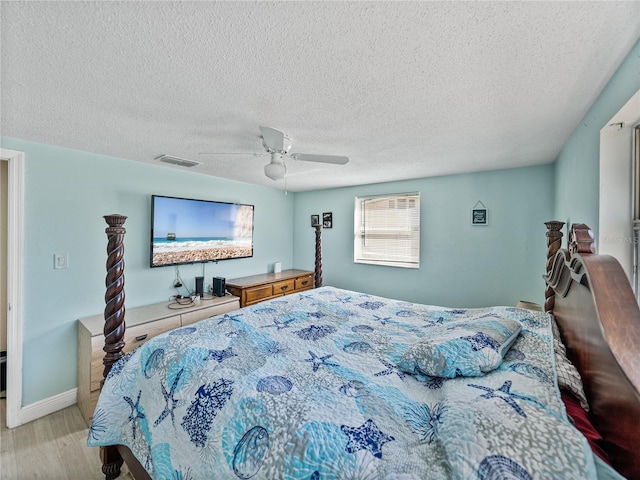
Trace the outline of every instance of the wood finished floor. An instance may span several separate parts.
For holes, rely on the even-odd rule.
[[[0,401],[0,480],[103,480],[104,476],[101,472],[101,465],[97,448],[86,446],[88,429],[76,404],[74,405],[16,428],[6,429],[6,399]],[[125,465],[119,479],[134,480]]]

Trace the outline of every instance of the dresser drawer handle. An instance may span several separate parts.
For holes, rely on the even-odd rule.
[[[148,334],[144,334],[142,335],[136,336],[135,339],[138,342],[145,340],[147,338]]]
[[[309,280],[305,280],[301,282],[303,286],[304,285],[307,285],[308,281]]]
[[[284,291],[288,289],[288,286],[286,285],[284,285],[280,287],[282,291]]]

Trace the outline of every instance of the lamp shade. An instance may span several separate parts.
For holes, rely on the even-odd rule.
[[[284,178],[286,174],[286,168],[284,164],[276,163],[270,163],[265,165],[264,169],[265,175],[269,178],[273,180],[279,180]]]

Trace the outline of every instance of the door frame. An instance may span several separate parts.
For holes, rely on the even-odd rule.
[[[7,375],[6,398],[6,427],[12,428],[22,424],[23,323],[24,225],[24,170],[25,156],[24,152],[0,148],[0,160],[8,161],[7,230]]]

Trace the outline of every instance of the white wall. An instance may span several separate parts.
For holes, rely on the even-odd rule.
[[[633,196],[633,132],[634,126],[640,123],[640,89],[606,124],[600,131],[600,193],[599,212],[600,226],[597,244],[599,253],[614,256],[621,264],[631,282],[633,278],[633,214],[632,210]]]

